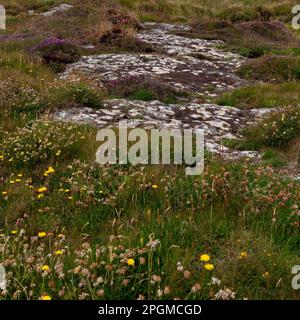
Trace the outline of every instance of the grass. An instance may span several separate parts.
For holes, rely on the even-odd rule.
[[[162,0],[156,1],[152,0],[148,1],[144,0],[120,0],[119,2],[125,7],[137,13],[142,20],[161,21],[192,21],[216,17],[230,20],[234,22],[241,21],[247,21],[270,16],[274,18],[279,18],[287,20],[291,17],[291,7],[294,5],[293,1],[281,1],[279,4],[278,1],[268,0],[255,1],[255,2],[244,0],[236,0],[230,1],[222,0],[218,1],[214,0],[175,0]]]
[[[267,55],[260,58],[252,60],[245,64],[239,69],[238,74],[244,78],[252,80],[258,80],[268,82],[296,81],[300,79],[300,60],[298,57],[290,56],[279,56]]]
[[[44,11],[61,1],[3,1],[8,7],[9,19],[15,19],[8,32],[17,32],[38,30],[38,34],[20,41],[1,42],[0,79],[0,259],[7,272],[8,286],[6,291],[0,291],[0,299],[175,299],[205,299],[224,298],[224,290],[229,290],[231,299],[300,299],[299,292],[291,288],[291,268],[299,262],[299,206],[300,186],[298,182],[276,173],[273,169],[282,165],[279,152],[286,144],[295,146],[299,133],[299,115],[296,109],[285,111],[248,130],[245,143],[265,150],[263,164],[252,164],[247,161],[227,162],[207,154],[205,172],[197,177],[186,176],[184,166],[101,166],[94,163],[97,147],[95,128],[53,121],[47,117],[47,111],[57,108],[84,107],[101,108],[104,93],[86,83],[67,83],[57,80],[54,71],[36,55],[28,54],[28,50],[48,37],[61,37],[77,45],[93,42],[97,47],[95,51],[136,50],[134,16],[117,4],[93,0],[83,2],[69,1],[75,5],[73,10],[47,20],[34,16],[24,22],[24,14],[30,9]],[[130,1],[119,1],[143,18],[183,21],[215,16],[228,10],[228,1]],[[247,108],[293,105],[298,103],[299,86],[296,81],[276,84],[260,84],[238,89],[220,98],[220,103]],[[183,97],[162,85],[139,80],[131,83],[114,84],[107,94],[136,99],[158,99],[168,102],[176,102]],[[276,17],[285,17],[287,1],[283,1],[281,10],[277,1],[256,1],[254,7],[247,2],[246,10],[262,5],[277,12]],[[117,29],[112,20],[122,16],[127,22],[121,25],[121,36],[115,37]],[[233,6],[241,6],[246,1],[232,1]],[[220,283],[212,282],[212,278],[219,279]]]
[[[217,99],[217,103],[221,105],[238,107],[244,109],[269,108],[277,108],[291,106],[296,106],[300,103],[299,88],[300,90],[299,83],[295,82],[286,82],[278,84],[256,84],[243,87],[236,89],[229,93],[227,93],[218,98]]]
[[[143,77],[126,77],[126,78],[109,82],[106,84],[107,92],[108,96],[114,98],[127,98],[131,100],[136,100],[147,101],[158,100],[165,103],[169,104],[178,103],[180,99],[185,99],[189,96],[186,93],[177,91],[169,86],[164,84],[157,79],[154,80],[150,78],[141,76]]]

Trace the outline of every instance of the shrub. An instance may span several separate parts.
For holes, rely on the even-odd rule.
[[[53,87],[50,91],[48,97],[46,97],[49,106],[54,109],[59,108],[84,107],[87,107],[97,109],[102,107],[102,97],[100,93],[94,89],[87,85],[82,83],[77,83],[73,84],[64,84]]]
[[[272,114],[267,118],[259,123],[251,127],[244,130],[244,134],[246,142],[251,142],[257,146],[284,147],[294,138],[300,133],[300,111],[296,108],[290,108],[281,112]]]
[[[53,38],[47,38],[39,44],[31,49],[31,52],[38,52],[42,58],[44,63],[48,65],[56,72],[61,72],[65,70],[66,64],[73,63],[80,58],[80,54],[79,50],[76,46],[71,43],[61,39]]]

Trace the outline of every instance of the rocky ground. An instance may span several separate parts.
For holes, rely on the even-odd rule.
[[[189,26],[152,23],[145,23],[141,32],[137,36],[140,41],[149,45],[155,49],[156,54],[105,54],[82,57],[80,61],[70,65],[60,77],[74,81],[83,76],[93,81],[100,82],[104,87],[107,82],[116,81],[129,77],[144,76],[158,80],[182,92],[192,94],[192,101],[168,105],[155,100],[150,102],[122,100],[115,99],[105,101],[104,107],[100,110],[81,108],[62,110],[55,113],[55,118],[80,123],[88,123],[100,127],[115,126],[126,121],[130,127],[144,127],[148,128],[159,127],[204,129],[206,138],[206,147],[210,151],[232,156],[258,157],[257,152],[234,152],[221,145],[222,139],[229,138],[238,138],[240,129],[261,118],[268,110],[261,109],[249,110],[242,110],[230,107],[223,107],[210,103],[198,103],[197,95],[204,97],[208,102],[219,94],[246,83],[235,74],[236,70],[246,59],[221,49],[223,42],[216,40],[211,41],[200,39],[189,38],[177,35],[176,32],[189,30]]]

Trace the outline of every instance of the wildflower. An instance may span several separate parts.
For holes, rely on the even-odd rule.
[[[223,289],[219,290],[215,296],[216,300],[226,300],[235,299],[235,292],[234,292],[229,289],[221,290]]]
[[[21,182],[21,179],[16,179],[15,182],[19,182],[17,183]]]
[[[23,175],[24,174],[20,173],[16,176],[21,177],[23,177]]]
[[[15,184],[15,181],[12,180],[8,183],[12,184]]]
[[[156,190],[157,188],[158,190],[158,186],[155,184],[153,184],[152,187],[152,189]]]
[[[18,233],[17,232],[16,230],[12,230],[11,233],[12,234],[14,235]]]
[[[52,300],[52,298],[48,295],[43,295],[43,297],[42,295],[40,299],[46,301]]]
[[[43,194],[39,194],[37,198],[40,199],[44,197],[44,195]]]
[[[8,194],[8,192],[4,191],[2,193],[3,197],[4,196]]]
[[[134,266],[135,264],[135,263],[134,259],[128,259],[127,264],[130,266]]]
[[[51,268],[47,265],[43,265],[41,269],[43,271],[49,271],[50,269]]]
[[[192,293],[195,293],[201,290],[201,285],[198,283],[196,283],[192,288],[192,290],[191,288]]]
[[[242,259],[247,257],[247,255],[248,257],[247,252],[243,251],[245,252],[241,252],[240,255],[240,257],[238,258]]]
[[[57,250],[56,252],[55,250],[55,255],[62,255],[63,253],[63,251],[61,250]]]
[[[43,193],[47,191],[47,188],[46,187],[42,187],[38,189],[39,194],[40,193]]]
[[[200,257],[200,261],[205,262],[206,262],[210,261],[210,256],[206,254],[202,254]]]
[[[5,157],[1,155],[0,158],[0,160],[3,160],[4,158]]]
[[[38,235],[38,237],[42,238],[47,236],[47,233],[45,232],[39,232]]]
[[[44,176],[49,176],[47,175],[51,174],[55,172],[55,170],[53,167],[49,167],[47,171],[45,171]]]
[[[262,276],[265,278],[269,277],[269,272],[264,272]]]
[[[204,267],[206,270],[211,271],[214,269],[214,265],[212,264],[205,264]]]

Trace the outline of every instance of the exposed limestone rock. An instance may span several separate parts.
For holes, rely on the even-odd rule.
[[[105,86],[107,82],[120,79],[128,79],[132,76],[144,76],[158,79],[180,91],[200,94],[209,98],[217,95],[221,92],[229,90],[246,83],[236,75],[235,71],[245,59],[235,54],[219,49],[224,43],[220,41],[211,41],[184,37],[176,35],[176,31],[189,31],[189,26],[165,24],[146,23],[143,30],[137,36],[139,40],[149,44],[160,53],[154,54],[106,54],[82,57],[81,60],[69,66],[66,71],[61,77],[73,81],[82,76],[101,83]],[[61,110],[55,113],[55,118],[66,121],[89,124],[99,127],[115,127],[126,123],[129,128],[139,127],[148,128],[200,129],[205,130],[206,148],[212,152],[220,154],[227,158],[235,159],[240,157],[259,158],[259,154],[255,152],[242,152],[230,150],[222,145],[222,140],[226,138],[240,138],[239,131],[262,117],[271,110],[242,110],[230,107],[224,107],[212,104],[201,104],[194,102],[167,105],[158,101],[145,102],[141,101],[130,101],[122,99],[106,100],[104,106],[100,111],[88,108]]]
[[[59,12],[63,12],[68,10],[72,8],[74,6],[66,4],[62,4],[58,6],[53,8],[50,10],[46,12],[41,13],[41,15],[47,17],[52,16]]]

